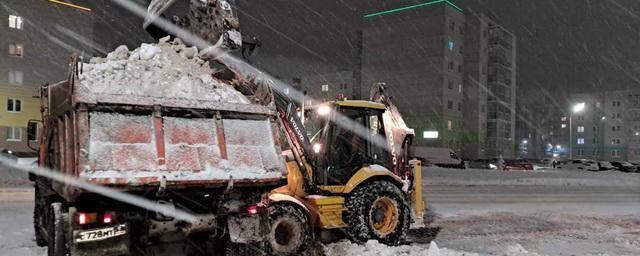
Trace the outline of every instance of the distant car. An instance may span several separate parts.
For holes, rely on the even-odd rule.
[[[544,166],[551,166],[554,160],[555,159],[549,158],[545,158],[541,160],[541,164]]]
[[[452,149],[446,148],[424,147],[418,146],[414,146],[412,150],[413,157],[420,159],[424,159],[437,166],[447,168],[456,168],[465,169],[465,164],[456,154]]]
[[[521,171],[534,170],[533,165],[534,164],[532,164],[526,160],[519,160],[507,159],[509,160],[505,160],[503,167],[504,172],[505,171]]]
[[[637,169],[638,172],[640,172],[640,161],[629,161],[630,164],[634,165]]]
[[[497,167],[495,161],[487,159],[477,159],[473,160],[467,160],[466,162],[466,166],[467,168],[476,169],[497,169]]]
[[[638,168],[632,164],[628,162],[620,161],[612,161],[611,164],[619,169],[620,171],[625,172],[637,172],[638,170]]]
[[[614,170],[618,170],[619,169],[610,163],[612,162],[604,161],[598,161],[599,170],[602,171]]]
[[[18,159],[18,158],[11,150],[5,149],[0,149],[0,156],[2,156],[2,158],[0,158],[0,163],[1,163],[5,161],[9,161],[12,163],[16,163]]]
[[[558,167],[558,168],[567,169],[590,170],[588,171],[599,171],[599,167],[596,161],[592,160],[584,159],[576,159],[572,160],[568,160],[563,164]]]

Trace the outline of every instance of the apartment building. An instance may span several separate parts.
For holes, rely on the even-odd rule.
[[[447,1],[435,4],[414,6],[400,10],[389,10],[365,15],[362,36],[361,77],[361,95],[368,95],[372,84],[386,82],[388,91],[393,97],[409,126],[415,129],[417,135],[414,144],[441,147],[449,147],[458,152],[462,150],[464,140],[463,119],[463,105],[464,97],[463,78],[465,65],[463,56],[464,50],[465,17],[462,9],[451,2]]]
[[[640,160],[640,90],[623,90],[619,91],[610,91],[599,93],[571,94],[573,110],[569,117],[570,141],[570,155],[574,158],[587,158],[599,160],[614,161]]]
[[[0,46],[5,49],[0,56],[0,148],[20,154],[33,154],[34,150],[30,149],[36,144],[38,122],[41,118],[40,111],[39,87],[44,84],[57,82],[64,79],[67,75],[67,68],[68,57],[73,53],[90,53],[89,49],[61,31],[71,31],[78,34],[86,34],[91,35],[92,21],[90,9],[80,9],[47,1],[31,0],[5,0],[0,3]]]

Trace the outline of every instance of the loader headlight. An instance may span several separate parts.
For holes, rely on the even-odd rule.
[[[322,149],[322,144],[318,143],[314,143],[316,144],[313,144],[313,151],[316,153],[320,153],[320,152]]]
[[[329,114],[331,111],[331,107],[325,105],[317,108],[317,114],[321,116],[325,116]]]

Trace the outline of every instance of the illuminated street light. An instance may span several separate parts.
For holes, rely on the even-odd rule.
[[[602,120],[606,120],[606,116],[604,116],[600,119]]]
[[[528,140],[523,140],[523,144],[528,144]]]
[[[575,113],[580,112],[584,110],[586,105],[584,102],[580,102],[582,103],[579,103],[573,106],[573,112]]]

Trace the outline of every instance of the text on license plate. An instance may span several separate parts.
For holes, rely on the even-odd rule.
[[[98,229],[83,231],[78,232],[76,238],[76,242],[80,243],[81,242],[86,242],[97,241],[118,236],[125,235],[127,232],[126,228],[126,224],[120,224],[120,225],[112,227]]]

